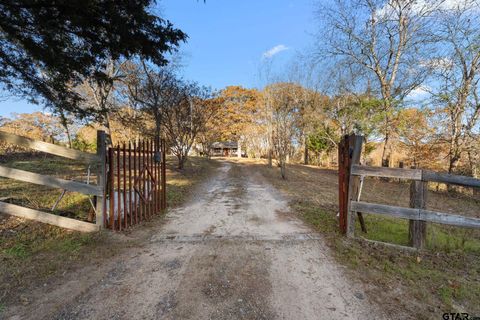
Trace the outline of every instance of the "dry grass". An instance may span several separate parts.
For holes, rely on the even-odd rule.
[[[276,187],[286,194],[291,201],[291,206],[300,217],[324,234],[338,261],[348,267],[350,276],[367,284],[369,297],[384,306],[386,310],[392,318],[416,319],[440,319],[443,313],[452,311],[469,312],[476,315],[480,314],[480,263],[480,231],[428,224],[428,249],[421,252],[410,252],[384,246],[375,245],[359,240],[347,240],[338,233],[336,214],[338,210],[338,176],[336,171],[317,168],[312,166],[290,165],[287,171],[287,181],[280,178],[279,168],[268,168],[263,160],[242,159],[241,161],[253,166],[260,172]],[[366,179],[362,200],[393,205],[409,206],[409,184],[400,182],[388,182],[377,179]],[[408,240],[408,223],[403,220],[371,215],[366,215],[367,233],[361,235],[367,238],[406,245]],[[479,217],[480,202],[470,196],[462,194],[450,195],[444,192],[429,191],[428,209]]]
[[[92,234],[84,234],[70,231],[60,228],[0,214],[0,285],[0,314],[5,305],[21,299],[21,293],[29,288],[41,285],[61,273],[73,272],[83,266],[100,262],[130,247],[139,245],[148,238],[162,220],[162,216],[158,216],[121,234],[105,231]],[[168,157],[167,168],[167,200],[170,208],[181,205],[187,198],[192,188],[208,176],[217,163],[201,158],[193,158],[187,162],[185,170],[181,171],[175,170],[175,159]],[[48,210],[61,191],[12,180],[2,179],[0,186],[0,197],[16,198],[16,203],[39,209]],[[81,175],[85,173],[85,166],[73,161],[50,157],[36,157],[28,160],[16,159],[3,165],[35,172],[45,173],[65,178],[74,177],[81,181]],[[59,208],[55,213],[83,219],[88,216],[89,205],[88,198],[78,199],[67,193],[67,197],[61,202]],[[123,236],[131,233],[135,236]]]
[[[62,190],[4,178],[0,178],[0,198],[5,201],[34,209],[50,211],[54,204],[62,193]],[[83,182],[87,182],[87,165],[80,162],[58,157],[46,155],[42,156],[36,155],[2,163],[2,165],[9,167],[52,176],[65,179]],[[71,192],[67,192],[53,213],[85,221],[92,218],[93,209],[90,204],[87,196],[79,193]],[[90,183],[96,183],[95,168],[91,168]]]

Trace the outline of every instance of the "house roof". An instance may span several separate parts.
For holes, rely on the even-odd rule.
[[[227,141],[225,142],[216,142],[212,143],[211,147],[214,148],[237,148],[238,146],[237,142]]]

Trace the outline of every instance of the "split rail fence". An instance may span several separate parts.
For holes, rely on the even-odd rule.
[[[436,182],[467,187],[480,188],[480,180],[470,177],[435,172],[419,169],[413,169],[378,167],[365,166],[360,164],[360,159],[363,141],[363,136],[352,135],[344,137],[339,147],[339,223],[341,232],[350,237],[354,237],[355,227],[355,216],[357,216],[364,233],[366,228],[362,213],[369,213],[390,216],[409,220],[409,237],[410,245],[416,248],[424,247],[426,239],[426,223],[430,222],[462,227],[480,228],[480,219],[458,215],[426,210],[426,198],[428,191],[427,186],[428,182]],[[395,178],[411,180],[410,191],[410,204],[409,208],[360,201],[362,181],[364,177],[372,177]]]
[[[49,143],[34,140],[4,132],[0,132],[0,141],[58,156],[85,162],[96,167],[97,185],[84,183],[2,166],[0,166],[0,177],[8,178],[26,182],[80,193],[94,197],[92,202],[95,212],[95,223],[91,223],[57,215],[50,213],[0,201],[0,212],[11,215],[78,231],[87,232],[97,231],[102,228],[121,230],[147,219],[166,208],[166,161],[165,156],[166,148],[164,140],[144,140],[139,143],[107,148],[105,131],[97,131],[97,150],[95,154],[80,151]]]
[[[99,164],[97,172],[97,184],[95,185],[74,181],[59,178],[6,167],[0,165],[0,176],[3,177],[40,185],[76,192],[96,197],[95,214],[96,212],[96,223],[91,223],[65,217],[13,204],[0,201],[0,212],[65,228],[85,232],[90,232],[99,230],[102,226],[104,208],[103,205],[105,197],[104,187],[105,183],[105,133],[102,131],[98,131],[97,138],[97,154],[88,153],[45,142],[33,140],[20,136],[4,132],[0,132],[0,141],[58,156],[70,159],[83,161],[90,165],[94,165]]]

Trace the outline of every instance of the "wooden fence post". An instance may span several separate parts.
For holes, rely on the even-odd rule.
[[[105,213],[104,211],[106,207],[106,136],[105,131],[97,130],[97,155],[100,161],[99,166],[97,170],[97,185],[101,188],[101,192],[102,196],[97,197],[96,206],[96,224],[103,228],[105,227]]]
[[[347,223],[348,203],[347,194],[348,196],[349,168],[348,161],[349,163],[348,140],[348,136],[344,136],[340,142],[338,149],[338,167],[339,189],[339,226],[341,234],[346,234],[347,230]]]
[[[355,175],[351,175],[350,173],[352,166],[360,163],[360,159],[363,141],[363,136],[359,136],[352,133],[348,138],[348,142],[349,146],[348,153],[349,162],[348,167],[348,171],[347,173],[349,177],[348,193],[348,197],[347,199],[348,203],[347,222],[347,237],[353,237],[355,228],[355,213],[351,207],[351,202],[358,200],[359,189],[360,185],[360,177]],[[364,226],[363,217],[359,214],[360,221],[362,224],[362,229]]]
[[[426,241],[426,233],[427,225],[426,221],[413,220],[409,220],[409,241],[410,245],[418,249],[424,248]],[[424,181],[412,181],[410,187],[410,207],[417,209],[426,209],[426,204],[427,190],[428,183]]]

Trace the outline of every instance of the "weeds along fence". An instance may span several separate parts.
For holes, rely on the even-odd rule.
[[[34,184],[56,188],[80,193],[94,197],[92,203],[94,207],[96,219],[96,223],[90,223],[37,210],[1,201],[0,202],[0,212],[61,227],[78,231],[87,232],[98,231],[102,226],[104,209],[105,193],[105,159],[106,137],[104,131],[97,131],[97,154],[84,152],[45,142],[30,139],[20,136],[3,132],[0,132],[0,141],[11,144],[74,160],[82,161],[97,168],[96,172],[97,180],[97,185],[62,179],[56,177],[0,166],[0,176],[7,178]]]
[[[166,208],[165,140],[145,140],[137,143],[107,148],[107,179],[104,222],[105,227],[116,230],[121,230],[150,218]]]
[[[427,186],[428,182],[434,182],[467,187],[480,188],[480,180],[470,177],[435,172],[419,169],[413,169],[378,167],[365,166],[360,164],[360,159],[363,140],[363,136],[352,135],[344,137],[339,147],[339,223],[341,232],[350,237],[354,237],[355,227],[355,220],[357,215],[363,231],[366,232],[366,228],[362,213],[369,213],[390,216],[409,220],[409,241],[411,246],[419,249],[425,247],[427,222],[470,228],[480,228],[480,219],[434,211],[426,210],[426,199],[428,191]],[[370,177],[393,178],[410,180],[410,208],[360,201],[362,181],[361,177]]]

